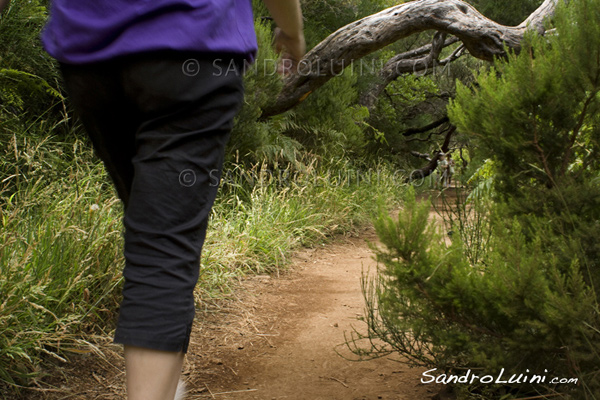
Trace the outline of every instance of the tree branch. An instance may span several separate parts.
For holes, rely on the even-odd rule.
[[[416,157],[426,159],[424,160],[431,161],[431,156],[427,153],[420,153],[416,151],[411,151],[410,154]]]
[[[289,76],[285,79],[283,88],[274,104],[263,111],[263,118],[279,114],[290,109],[333,77],[339,74],[354,61],[410,35],[431,29],[454,35],[460,39],[472,55],[483,60],[491,60],[505,56],[505,48],[519,50],[521,41],[526,30],[532,28],[544,33],[543,21],[554,12],[558,0],[547,0],[526,20],[517,27],[508,27],[494,22],[481,15],[475,8],[461,0],[417,0],[392,7],[354,22],[339,29],[313,48],[298,64],[296,73]]]
[[[411,50],[398,54],[390,59],[387,63],[393,63],[399,60],[413,59],[414,58],[431,53],[433,46],[431,42],[430,44],[425,45],[415,49]],[[443,47],[446,47],[458,42],[460,42],[458,38],[454,36],[446,39],[444,43]]]
[[[379,80],[361,95],[359,103],[372,110],[383,90],[393,81],[403,74],[426,71],[426,74],[430,73],[435,67],[440,54],[444,47],[458,42],[458,37],[453,37],[446,40],[446,34],[442,32],[436,32],[433,39],[432,43],[426,46],[394,56],[383,67],[379,74]],[[417,58],[425,49],[429,49],[429,53],[423,57]]]
[[[422,179],[430,175],[437,168],[438,162],[440,155],[440,150],[433,155],[427,165],[423,167],[412,172],[406,180],[408,182],[415,179]],[[442,153],[447,153],[450,148],[450,143],[452,136],[456,130],[455,126],[451,125],[449,129],[447,130],[444,142],[440,149]]]
[[[430,132],[427,138],[415,138],[407,139],[406,142],[412,142],[416,141],[421,142],[426,142],[430,141],[431,137],[433,136],[434,132]],[[441,133],[438,133],[436,134],[440,135],[444,132],[439,132]]]
[[[409,136],[421,133],[427,132],[444,124],[445,123],[449,122],[449,119],[447,115],[423,127],[417,128],[412,128],[408,129],[401,134],[404,136]]]

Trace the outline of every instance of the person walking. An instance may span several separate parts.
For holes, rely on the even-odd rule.
[[[455,174],[455,162],[453,158],[451,153],[448,153],[448,187],[450,187],[452,183],[452,179],[454,174]]]
[[[440,153],[438,161],[438,167],[440,176],[439,181],[441,185],[442,190],[446,188],[448,184],[448,182],[449,164],[445,154],[444,153]]]
[[[188,349],[195,309],[193,291],[199,276],[200,255],[206,233],[208,217],[217,193],[214,177],[220,178],[225,149],[235,116],[241,106],[243,97],[242,66],[255,58],[257,47],[250,0],[164,0],[142,1],[120,0],[102,1],[52,0],[49,20],[42,33],[42,42],[47,52],[59,61],[68,95],[111,179],[124,206],[124,252],[125,258],[123,294],[114,341],[124,345],[127,393],[130,400],[171,400],[175,397],[185,354]],[[289,60],[298,62],[306,52],[299,0],[263,0],[278,27],[275,42]]]

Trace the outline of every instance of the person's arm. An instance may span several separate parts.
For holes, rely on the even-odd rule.
[[[275,35],[275,41],[278,51],[285,50],[289,57],[295,62],[299,61],[304,55],[306,50],[306,46],[303,31],[303,25],[302,14],[299,0],[263,0],[270,13],[278,27]]]

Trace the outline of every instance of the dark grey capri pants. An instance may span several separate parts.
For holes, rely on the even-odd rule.
[[[199,261],[211,208],[215,198],[222,168],[224,151],[235,116],[241,106],[243,91],[240,69],[232,70],[231,65],[241,65],[242,61],[230,56],[162,52],[140,55],[89,65],[61,65],[68,93],[99,156],[103,161],[124,204],[124,245],[125,259],[123,297],[114,339],[116,343],[166,351],[186,352],[195,311],[193,291],[199,276]]]

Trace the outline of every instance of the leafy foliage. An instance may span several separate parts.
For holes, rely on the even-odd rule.
[[[529,35],[522,52],[496,64],[494,68],[479,75],[475,89],[459,85],[456,99],[449,108],[451,120],[473,141],[480,157],[489,158],[493,167],[489,207],[482,210],[463,203],[462,225],[451,221],[450,230],[460,230],[447,245],[427,217],[429,205],[409,197],[396,222],[382,212],[376,223],[377,233],[384,247],[376,250],[378,259],[383,265],[375,281],[365,285],[368,306],[367,319],[371,337],[382,339],[385,345],[361,351],[374,356],[396,351],[406,356],[414,363],[456,375],[470,368],[496,376],[504,367],[508,374],[530,373],[563,377],[578,377],[579,385],[558,385],[547,382],[531,384],[461,385],[456,391],[467,397],[509,398],[539,395],[594,399],[600,398],[600,315],[599,298],[600,280],[597,238],[600,233],[600,194],[598,157],[600,133],[598,114],[600,81],[600,1],[583,0],[559,6],[555,20],[556,34],[546,38]],[[473,213],[484,212],[487,223],[477,229],[492,229],[485,245],[465,239],[465,227],[477,220]]]
[[[600,30],[598,26],[599,14],[587,0],[568,12],[557,13],[556,24],[560,30],[559,34],[548,39],[529,37],[520,56],[512,55],[508,62],[499,62],[494,70],[482,73],[478,78],[479,87],[476,91],[476,96],[471,96],[471,89],[459,84],[457,99],[449,109],[451,117],[463,132],[478,139],[481,146],[480,154],[488,156],[502,165],[498,178],[502,185],[501,191],[508,196],[514,195],[518,188],[533,183],[551,188],[559,186],[567,179],[588,179],[600,167],[598,158],[600,129],[599,118],[600,96]]]
[[[259,47],[257,58],[253,65],[247,66],[247,70],[244,78],[245,96],[243,107],[236,120],[228,150],[229,158],[236,157],[238,162],[243,161],[250,164],[265,160],[272,162],[281,161],[294,162],[298,157],[298,151],[302,148],[299,143],[282,134],[290,120],[288,116],[281,116],[275,120],[259,121],[263,108],[275,99],[282,85],[280,77],[276,73],[278,57],[271,45],[272,32],[269,26],[263,22],[257,21],[255,26]]]
[[[345,25],[399,3],[399,1],[387,0],[303,0],[302,3],[304,18],[306,22],[306,26],[305,33],[308,45],[313,46],[338,29]]]
[[[482,73],[478,79],[479,87],[473,96],[470,89],[460,85],[457,99],[449,109],[451,117],[463,132],[476,139],[480,156],[493,160],[495,168],[494,184],[498,199],[506,204],[509,215],[518,217],[526,232],[542,229],[558,235],[575,238],[578,243],[561,256],[566,259],[579,258],[590,272],[588,282],[598,284],[600,277],[597,266],[598,246],[591,241],[589,235],[594,235],[600,216],[597,200],[600,189],[595,180],[600,170],[600,31],[598,23],[600,16],[596,0],[585,0],[557,13],[555,18],[558,34],[547,39],[530,36],[520,56],[511,56],[509,61],[498,63],[497,70]],[[536,200],[540,198],[546,199],[542,208]],[[564,246],[556,248],[559,255]]]
[[[352,69],[348,68],[337,78],[328,82],[314,95],[309,96],[295,111],[295,120],[300,129],[292,130],[286,133],[310,149],[314,149],[319,154],[325,155],[330,159],[335,159],[348,155],[353,156],[360,155],[362,147],[366,144],[365,128],[362,124],[369,115],[368,111],[356,104],[358,93],[355,87],[357,76]]]
[[[12,1],[0,20],[0,143],[0,190],[1,220],[0,269],[4,278],[0,285],[0,381],[22,385],[38,374],[45,356],[59,360],[72,351],[90,351],[90,335],[109,333],[118,301],[119,265],[119,208],[108,181],[65,100],[56,63],[40,49],[39,34],[48,13],[46,0]],[[230,278],[240,273],[273,271],[285,265],[288,252],[299,244],[312,245],[364,221],[377,193],[394,200],[402,191],[392,171],[399,160],[392,148],[402,148],[401,129],[430,121],[444,111],[445,101],[431,101],[443,93],[454,94],[455,78],[469,80],[473,64],[465,60],[446,77],[401,77],[388,88],[388,95],[371,114],[357,103],[359,92],[376,78],[377,69],[363,75],[350,68],[316,92],[292,112],[267,120],[260,120],[262,109],[275,99],[282,81],[274,72],[277,56],[271,48],[273,26],[261,1],[254,1],[259,49],[258,59],[245,76],[246,95],[243,109],[237,119],[227,155],[234,179],[225,185],[213,213],[213,233],[209,234],[198,297],[203,300],[226,290]],[[471,242],[456,240],[449,249],[435,245],[440,237],[426,222],[425,214],[414,201],[398,228],[388,221],[378,224],[383,234],[402,234],[406,238],[389,244],[401,246],[387,280],[422,285],[439,304],[405,300],[416,292],[394,291],[384,298],[383,316],[393,322],[400,310],[419,320],[412,337],[406,330],[391,331],[396,344],[409,339],[407,350],[424,352],[414,362],[434,362],[451,367],[464,361],[499,366],[505,349],[516,348],[524,353],[551,349],[547,359],[563,361],[566,353],[580,371],[585,371],[598,354],[577,343],[566,351],[551,346],[583,337],[592,342],[598,325],[589,314],[590,284],[595,266],[598,204],[593,201],[598,183],[597,164],[596,98],[591,98],[587,107],[573,100],[565,105],[577,105],[584,121],[574,143],[563,179],[545,192],[550,212],[572,197],[568,212],[551,221],[525,200],[531,195],[521,190],[523,201],[504,204],[514,226],[497,225],[493,253],[464,260],[463,251]],[[305,0],[304,4],[307,39],[310,47],[347,23],[398,3],[387,0]],[[510,0],[494,8],[495,1],[475,2],[492,18],[505,23],[519,22],[535,2]],[[239,177],[248,173],[279,168],[298,179],[283,185],[253,186]],[[394,54],[431,42],[429,33],[399,42],[366,59],[384,62]],[[378,170],[378,181],[356,185],[338,177],[359,165]],[[513,183],[517,189],[526,183],[535,189],[548,186],[538,162]],[[561,36],[563,47],[575,51],[580,40],[594,36],[598,23],[579,37]],[[475,324],[480,322],[488,331],[505,336],[507,342],[499,345],[491,333],[479,344]],[[591,91],[582,74],[573,74],[569,81],[582,87],[569,92],[574,96]],[[585,61],[568,52],[582,71],[592,71],[594,58]],[[500,176],[510,177],[512,172],[503,170],[503,160],[491,156]],[[553,112],[564,112],[566,126],[574,121],[573,112],[557,106]],[[442,334],[429,327],[450,314]],[[513,297],[496,308],[496,290]],[[461,311],[471,326],[461,326],[455,315]],[[377,162],[381,154],[395,160],[392,166]],[[512,285],[504,277],[519,273],[519,285]],[[535,333],[520,345],[520,332]],[[588,316],[587,329],[578,328],[582,316]],[[573,71],[557,64],[555,72],[563,74]],[[537,54],[539,43],[532,39],[529,50]],[[553,53],[551,47],[540,47],[541,55]],[[565,85],[554,79],[548,90]],[[549,129],[564,120],[557,117],[552,124],[542,126]],[[522,68],[538,64],[532,57]],[[492,273],[490,263],[503,264]],[[512,86],[514,90],[528,88],[526,84]],[[533,315],[541,303],[541,317]],[[424,311],[441,313],[422,317]],[[467,121],[460,129],[469,133]],[[534,255],[543,258],[543,269]],[[544,345],[541,336],[553,339]],[[560,273],[546,273],[560,266]],[[561,232],[573,238],[562,240]],[[461,96],[472,96],[465,88]],[[546,249],[557,248],[555,256]],[[583,210],[579,217],[571,210]],[[418,312],[407,309],[413,304]],[[510,84],[498,79],[498,85]]]

